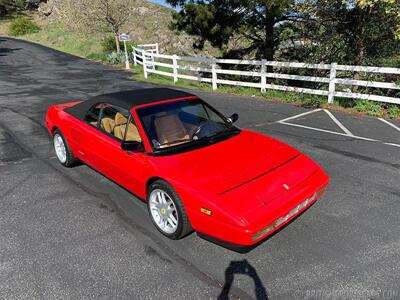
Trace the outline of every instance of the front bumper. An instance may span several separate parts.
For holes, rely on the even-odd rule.
[[[280,202],[272,204],[268,204],[254,212],[257,216],[246,226],[236,226],[231,224],[225,223],[211,217],[200,215],[196,219],[198,224],[192,224],[199,236],[203,237],[216,243],[242,253],[242,250],[258,244],[301,214],[317,201],[324,193],[329,182],[329,178],[321,169],[299,185],[292,191],[286,194],[284,198]],[[205,226],[203,222],[207,222]]]

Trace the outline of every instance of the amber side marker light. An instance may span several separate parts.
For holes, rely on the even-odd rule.
[[[200,209],[201,213],[205,214],[209,216],[213,215],[212,214],[212,211],[206,208],[201,207]]]

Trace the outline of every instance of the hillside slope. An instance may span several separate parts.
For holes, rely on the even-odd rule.
[[[178,33],[171,31],[168,27],[172,19],[172,10],[166,7],[143,0],[132,0],[133,14],[122,29],[122,31],[129,33],[136,43],[154,43],[158,42],[162,51],[167,53],[188,54],[195,54],[199,52],[192,48],[193,38],[183,33]],[[62,8],[64,2],[69,0],[50,0],[46,3],[42,3],[39,8],[39,12],[41,17],[40,23],[53,26],[58,26],[63,14]],[[206,54],[210,51],[216,53],[208,46],[205,51],[201,51],[202,54]],[[64,28],[68,29],[68,24],[63,24]]]

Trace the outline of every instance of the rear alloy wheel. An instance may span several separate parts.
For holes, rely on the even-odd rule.
[[[172,239],[180,239],[192,230],[183,205],[179,197],[169,184],[162,180],[158,180],[151,185],[148,194],[148,208],[151,219],[156,228],[164,235]]]
[[[74,156],[69,147],[65,139],[60,130],[56,129],[54,133],[53,138],[53,142],[54,150],[55,150],[58,161],[63,165],[67,167],[71,167],[75,165],[78,161]]]

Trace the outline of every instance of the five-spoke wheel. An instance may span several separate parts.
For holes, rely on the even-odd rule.
[[[54,130],[53,140],[53,144],[56,155],[59,162],[63,165],[67,167],[71,167],[75,165],[78,161],[74,156],[66,140],[59,129]]]
[[[177,230],[178,224],[178,218],[177,211],[175,205],[168,194],[162,190],[158,189],[154,189],[150,194],[149,200],[150,212],[153,219],[158,228],[168,234],[172,234]]]
[[[158,180],[150,185],[148,192],[148,208],[151,219],[153,223],[160,232],[171,239],[178,239],[184,236],[192,230],[187,216],[185,211],[184,206],[175,190],[166,182],[162,180]]]

